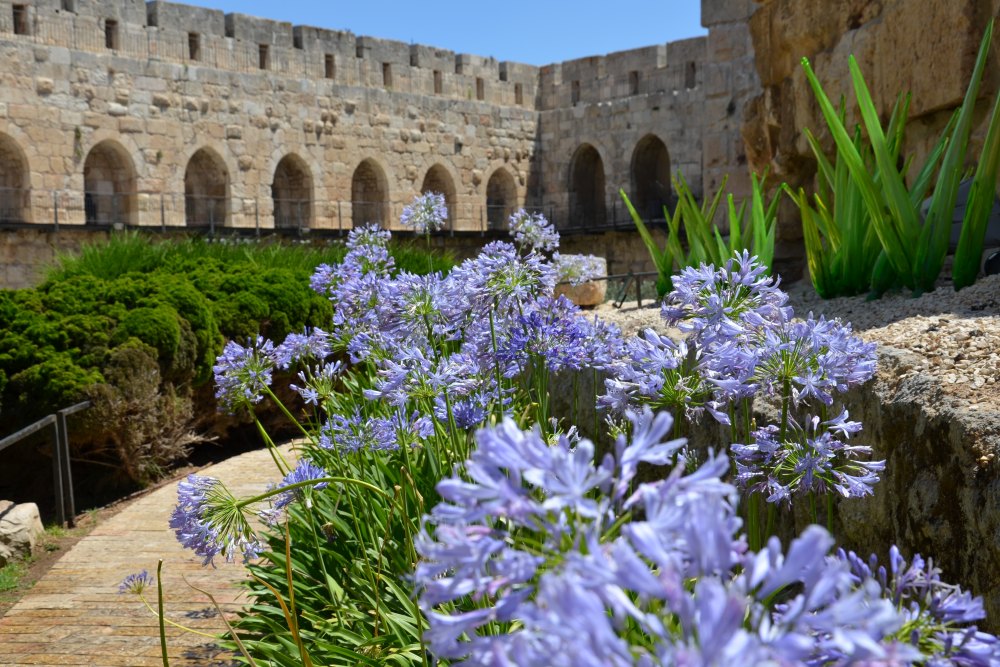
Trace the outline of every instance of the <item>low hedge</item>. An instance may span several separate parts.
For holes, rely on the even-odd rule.
[[[341,244],[318,247],[272,243],[232,244],[194,240],[155,242],[136,234],[125,234],[86,249],[78,257],[64,257],[38,288],[0,291],[0,436],[87,397],[95,401],[95,407],[73,434],[74,457],[108,466],[135,484],[149,483],[171,459],[183,454],[192,440],[191,424],[211,422],[215,404],[206,400],[214,362],[227,339],[242,339],[260,334],[276,340],[309,326],[330,322],[332,313],[330,301],[309,289],[309,278],[318,263],[338,263],[346,252]],[[410,247],[395,250],[397,266],[418,273],[450,269],[451,261]],[[136,410],[143,412],[143,437],[166,440],[139,449],[132,440],[115,434],[136,424]],[[137,381],[122,368],[143,369],[146,385],[142,401],[135,402],[136,389],[122,386]],[[139,455],[149,459],[145,462],[130,460]],[[194,390],[199,400],[189,405]],[[127,447],[115,443],[127,439]]]

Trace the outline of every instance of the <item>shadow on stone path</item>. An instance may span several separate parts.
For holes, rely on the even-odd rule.
[[[183,577],[195,586],[210,592],[229,615],[246,602],[238,583],[247,576],[242,565],[220,562],[216,568],[201,566],[202,559],[181,547],[167,523],[176,501],[177,481],[142,497],[100,525],[68,551],[0,621],[0,666],[36,665],[104,667],[121,666],[134,667],[161,666],[158,621],[135,595],[119,595],[118,586],[126,575],[146,569],[154,575],[158,559],[162,559],[166,618],[211,634],[224,633],[225,626],[208,597],[186,586]],[[223,480],[237,496],[259,492],[280,477],[267,450],[246,453],[199,471]],[[166,626],[171,667],[234,665],[232,657],[211,639]],[[156,608],[156,589],[147,590],[146,599]],[[288,444],[281,449],[288,456]]]

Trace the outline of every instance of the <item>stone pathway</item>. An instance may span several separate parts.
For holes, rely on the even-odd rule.
[[[226,630],[209,598],[186,585],[184,580],[211,593],[228,615],[247,601],[238,583],[247,576],[242,565],[220,562],[216,568],[202,566],[200,558],[181,547],[167,523],[176,501],[177,483],[171,483],[139,499],[99,526],[67,552],[26,595],[0,619],[0,666],[31,665],[104,667],[121,666],[134,667],[161,666],[158,621],[135,595],[119,595],[117,587],[126,575],[146,569],[154,575],[158,559],[162,558],[166,617],[179,623],[215,635]],[[266,449],[237,456],[200,472],[223,480],[236,495],[258,493],[280,477]],[[212,639],[167,626],[170,666],[229,666],[233,658]],[[156,587],[147,590],[146,599],[156,608]],[[289,445],[281,449],[288,457]]]

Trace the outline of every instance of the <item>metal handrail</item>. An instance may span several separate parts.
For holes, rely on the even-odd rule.
[[[84,401],[49,415],[0,440],[0,452],[19,441],[51,425],[54,429],[53,452],[53,478],[57,520],[62,525],[71,527],[75,526],[75,503],[70,459],[67,417],[92,406],[91,401]]]

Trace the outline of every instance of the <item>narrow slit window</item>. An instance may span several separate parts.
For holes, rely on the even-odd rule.
[[[523,105],[523,86],[519,83],[515,83],[514,89],[515,101],[515,105]]]
[[[443,83],[442,72],[438,70],[433,71],[433,85],[435,94],[442,94],[443,88]]]
[[[334,56],[335,55],[327,53],[324,58],[324,76],[328,79],[334,79],[336,74],[336,66]]]
[[[482,101],[485,97],[485,84],[482,78],[476,77],[476,99]]]
[[[193,61],[201,60],[200,38],[200,34],[191,32],[193,33],[188,33],[188,51],[189,59]]]
[[[387,63],[382,63],[382,72],[383,84],[385,88],[392,88],[392,75],[391,64]]]
[[[13,30],[16,35],[28,35],[28,22],[27,7],[24,5],[16,4],[12,6]]]
[[[258,53],[259,58],[258,59],[259,69],[266,70],[270,68],[269,50],[269,46],[265,44],[259,44]]]
[[[629,71],[629,93],[632,95],[637,95],[639,92],[639,71]]]
[[[697,67],[695,61],[689,61],[686,66],[685,71],[685,88],[690,89],[694,89],[697,84]]]
[[[61,6],[63,11],[74,13],[76,12],[76,4],[75,0],[62,0]]]
[[[575,105],[580,101],[580,80],[573,80],[571,83],[571,103]]]
[[[105,42],[105,48],[117,51],[119,42],[118,23],[116,20],[106,19],[104,24]]]

